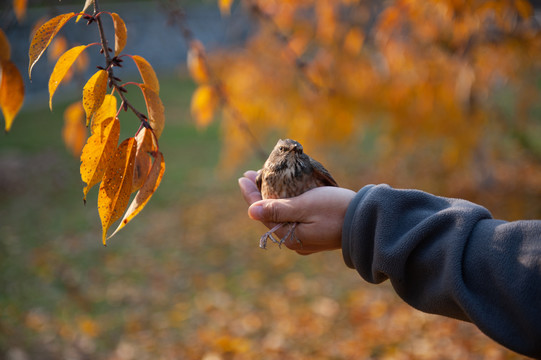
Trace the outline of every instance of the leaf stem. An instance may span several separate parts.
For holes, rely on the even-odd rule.
[[[114,75],[113,68],[115,65],[115,57],[111,57],[107,40],[100,15],[103,13],[111,14],[108,12],[100,11],[99,6],[99,0],[94,0],[94,13],[93,15],[98,26],[103,54],[105,58],[109,81],[111,85],[118,93],[122,101],[122,107],[127,107],[138,117],[140,121],[146,123],[146,126],[150,126],[148,123],[148,118],[131,104],[126,97],[124,88],[116,79]]]

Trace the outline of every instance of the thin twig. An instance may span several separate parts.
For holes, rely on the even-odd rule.
[[[254,133],[252,132],[248,123],[238,109],[234,107],[223,90],[222,82],[213,73],[208,63],[207,59],[203,57],[204,64],[208,72],[209,77],[220,99],[220,101],[225,107],[229,109],[240,129],[247,134],[252,144],[252,148],[257,156],[263,161],[267,158],[268,154],[267,154]],[[182,36],[188,48],[189,48],[191,43],[196,40],[196,39],[189,27],[186,24],[186,15],[184,11],[175,0],[165,0],[168,2],[163,5],[169,16],[169,22],[178,25]]]
[[[308,65],[306,61],[302,60],[290,45],[290,38],[285,34],[281,30],[274,20],[269,14],[265,13],[257,3],[253,1],[248,1],[250,10],[256,17],[269,24],[273,28],[273,32],[276,37],[284,46],[286,51],[292,59],[295,67],[298,71],[301,77],[312,90],[316,93],[321,93],[324,89],[310,78],[310,76],[307,71]]]
[[[125,93],[126,91],[114,75],[113,68],[115,66],[121,66],[122,59],[111,57],[107,39],[104,30],[100,15],[102,14],[99,9],[99,0],[94,0],[94,12],[93,16],[98,26],[102,49],[106,62],[106,67],[105,69],[108,73],[109,83],[118,93],[122,101],[122,106],[126,111],[128,107],[140,120],[144,125],[146,127],[151,129],[150,125],[146,116],[135,108],[127,99]]]

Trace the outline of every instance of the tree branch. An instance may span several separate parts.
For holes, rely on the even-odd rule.
[[[110,50],[103,26],[99,6],[99,0],[94,0],[94,11],[93,16],[98,26],[102,49],[101,51],[104,55],[106,62],[106,71],[108,72],[109,86],[114,88],[119,95],[122,101],[122,106],[126,112],[128,108],[129,108],[147,128],[151,129],[147,116],[136,109],[128,100],[125,94],[127,90],[119,83],[119,79],[114,76],[113,67],[117,66],[121,67],[122,60],[116,57],[111,57]]]
[[[221,81],[213,74],[206,58],[204,56],[203,60],[214,88],[218,95],[222,104],[228,108],[234,119],[237,123],[240,129],[246,133],[252,143],[252,147],[257,156],[263,161],[267,158],[268,154],[264,150],[256,136],[251,130],[249,125],[239,110],[233,106],[231,102],[228,98]],[[178,4],[176,0],[164,0],[167,1],[163,6],[169,16],[169,23],[178,25],[182,36],[188,48],[190,48],[191,43],[196,40],[196,39],[192,32],[186,24],[186,15],[183,9]]]

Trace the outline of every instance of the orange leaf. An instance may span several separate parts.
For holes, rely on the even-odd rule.
[[[18,22],[21,23],[24,18],[26,14],[27,6],[27,0],[13,0],[13,8]]]
[[[100,188],[98,198],[98,208],[102,224],[103,234],[103,244],[106,245],[107,231],[111,225],[121,217],[128,205],[131,193],[133,177],[135,155],[137,146],[135,138],[128,138],[121,143],[107,167]]]
[[[165,170],[165,164],[162,152],[157,152],[154,162],[143,185],[131,203],[118,227],[109,238],[113,236],[134,218],[138,214],[139,214],[144,207],[148,202],[160,184]]]
[[[78,22],[83,15],[81,14],[83,13],[89,8],[92,3],[93,5],[94,0],[86,0],[83,8],[81,12],[82,13],[78,15],[76,19],[76,22]]]
[[[5,122],[5,131],[7,132],[10,130],[13,120],[19,111],[24,101],[24,85],[22,77],[18,69],[13,62],[9,61],[1,61],[0,102],[0,107],[4,116]]]
[[[147,128],[143,128],[136,136],[137,146],[136,158],[135,161],[134,178],[132,186],[132,193],[140,189],[148,175],[152,162],[151,158],[149,154],[156,150],[152,133],[147,129]]]
[[[156,137],[159,138],[163,130],[164,126],[165,118],[164,111],[164,107],[160,98],[158,94],[147,86],[143,84],[138,84],[141,89],[145,100],[150,124]]]
[[[158,94],[159,94],[159,82],[154,70],[150,64],[142,57],[137,55],[129,55],[135,63],[141,75],[144,84],[152,90]]]
[[[357,55],[361,50],[365,39],[362,31],[358,28],[353,28],[348,31],[345,37],[343,47],[349,54],[353,55]]]
[[[197,125],[201,127],[206,127],[212,120],[217,107],[219,102],[218,94],[214,88],[206,85],[202,85],[197,88],[192,97],[191,104],[191,113],[195,120]]]
[[[92,116],[101,106],[106,95],[108,74],[106,70],[99,70],[91,77],[85,85],[83,89],[83,104],[86,114],[86,121],[88,126],[89,121]]]
[[[230,15],[231,7],[233,0],[218,0],[218,3],[221,15],[224,16],[228,16]]]
[[[85,200],[89,190],[102,180],[107,164],[112,157],[118,144],[120,129],[120,125],[118,119],[112,117],[105,120],[101,123],[101,130],[95,133],[88,139],[81,155],[81,162],[80,171],[82,180],[88,185],[83,190],[84,195],[83,200]]]
[[[0,62],[9,60],[10,59],[11,49],[10,44],[4,32],[0,29]]]
[[[91,128],[91,134],[99,133],[100,135],[102,127],[102,122],[111,117],[116,117],[117,113],[117,98],[113,95],[106,94],[103,101],[102,105],[100,107],[95,113],[92,119]]]
[[[47,58],[49,62],[52,62],[58,59],[66,50],[68,48],[68,44],[67,40],[65,36],[59,35],[53,40],[49,46],[47,53]]]
[[[83,107],[81,102],[79,101],[72,104],[64,111],[64,126],[62,131],[62,135],[65,145],[72,153],[76,157],[80,156],[87,137],[87,130],[85,126],[85,116]]]
[[[80,73],[85,73],[86,69],[88,68],[89,62],[89,57],[87,53],[85,52],[84,52],[80,54],[75,64],[75,70]]]
[[[76,14],[72,12],[71,13],[63,14],[57,16],[49,20],[38,29],[34,35],[29,50],[29,78],[31,78],[31,72],[33,67],[46,49],[54,37],[63,26],[68,21]]]
[[[67,51],[60,57],[55,66],[49,80],[49,106],[52,111],[52,99],[55,92],[57,88],[61,81],[62,81],[77,58],[89,45],[80,45],[82,46],[77,46]]]
[[[125,46],[127,41],[127,30],[124,22],[121,18],[117,13],[111,13],[114,25],[115,33],[115,55],[118,56]]]
[[[522,18],[526,19],[530,17],[533,13],[533,9],[532,5],[529,1],[525,0],[515,0],[515,6],[518,12]]]
[[[187,66],[190,74],[196,83],[200,84],[209,82],[210,77],[205,55],[204,47],[202,43],[196,40],[195,40],[190,43],[190,47],[188,51],[187,58]]]

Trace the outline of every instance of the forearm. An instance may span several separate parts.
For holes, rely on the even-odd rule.
[[[494,220],[486,209],[466,201],[437,197],[423,192],[411,190],[396,190],[384,185],[364,187],[350,204],[343,227],[342,248],[346,264],[356,269],[365,280],[376,283],[389,279],[397,292],[406,302],[421,310],[473,322],[484,332],[497,341],[514,350],[530,356],[541,357],[541,221],[507,222]]]

